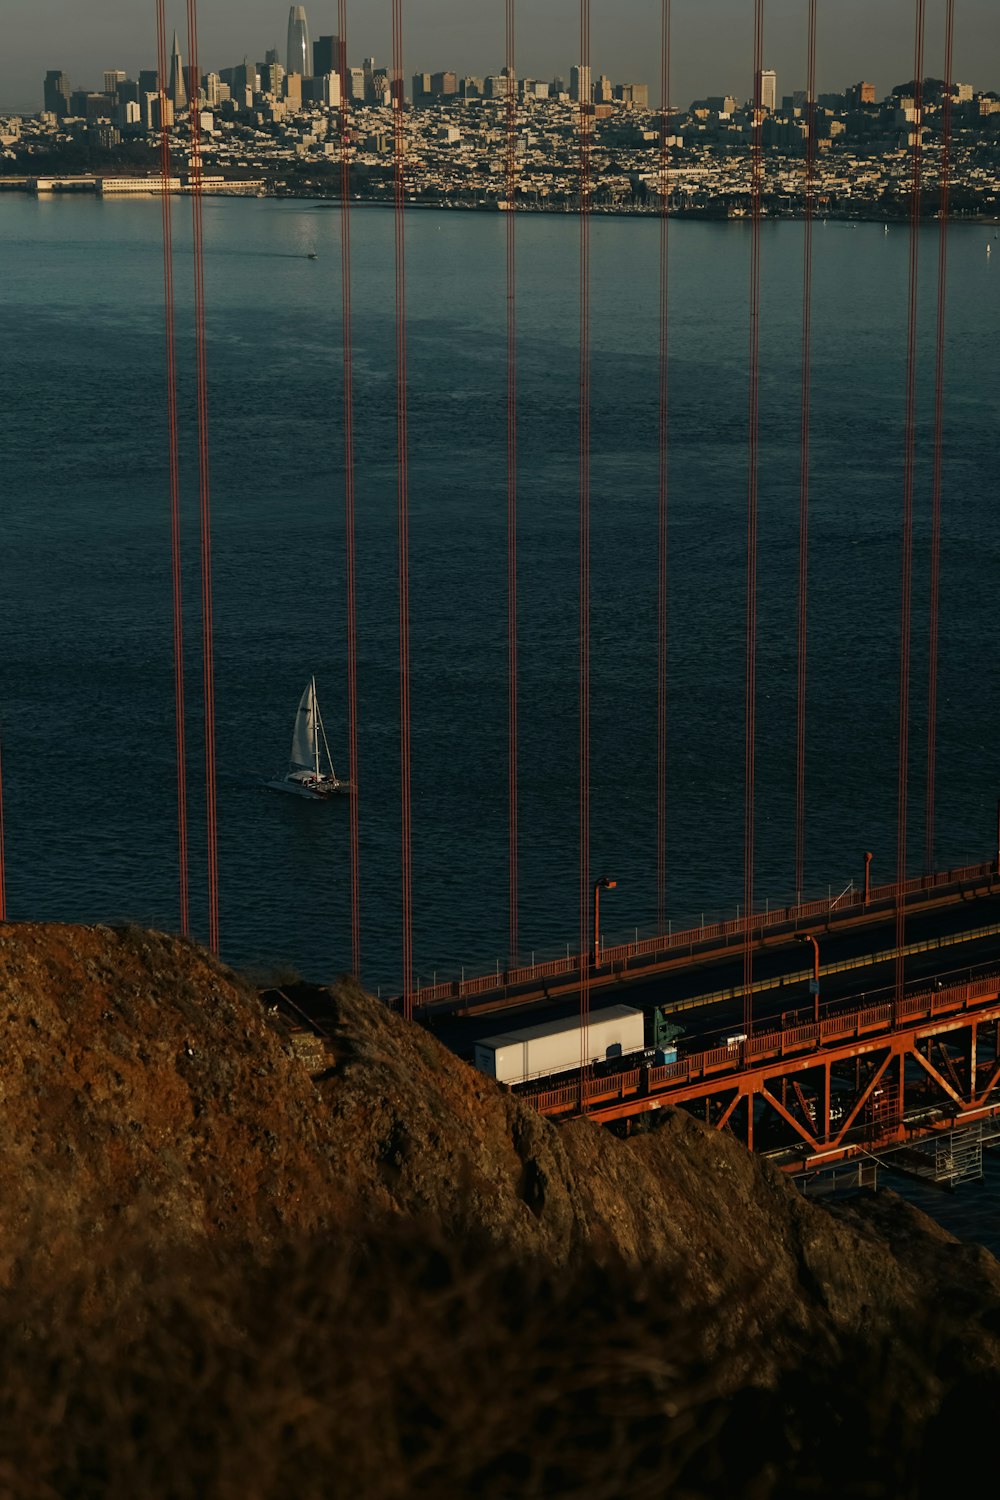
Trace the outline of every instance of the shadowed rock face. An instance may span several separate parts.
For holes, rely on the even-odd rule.
[[[0,1428],[36,1456],[17,1470],[37,1483],[10,1494],[464,1494],[656,1494],[684,1479],[693,1494],[713,1493],[712,1463],[734,1494],[733,1443],[761,1470],[787,1450],[809,1472],[845,1460],[850,1444],[810,1430],[816,1404],[854,1413],[853,1438],[874,1476],[890,1438],[896,1455],[873,1493],[912,1494],[948,1446],[937,1413],[972,1410],[959,1393],[1000,1383],[1000,1267],[986,1252],[960,1244],[888,1194],[834,1211],[803,1201],[780,1175],[682,1113],[664,1112],[653,1131],[624,1142],[585,1122],[557,1129],[346,981],[331,995],[333,1065],[315,1083],[264,1016],[256,992],[191,943],[133,929],[23,926],[0,928],[0,1009],[6,1037],[0,1080],[0,1332],[8,1358]],[[99,1453],[97,1488],[66,1491],[65,1480],[85,1451]],[[101,1466],[112,1451],[129,1455],[118,1491]],[[148,1452],[120,1427],[133,1419],[150,1425]],[[395,1444],[397,1471],[369,1460],[381,1443]],[[348,1489],[322,1488],[335,1454]],[[201,1431],[198,1468],[180,1429]],[[547,1455],[538,1469],[531,1444],[510,1444],[512,1426]],[[290,1440],[298,1420],[310,1430],[304,1448]],[[26,1418],[65,1409],[65,1421]],[[106,1382],[92,1379],[96,1349]],[[269,1401],[287,1414],[275,1427]]]

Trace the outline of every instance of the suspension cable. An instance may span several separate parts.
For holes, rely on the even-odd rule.
[[[401,866],[402,878],[403,1014],[411,1018],[413,1007],[412,872],[411,742],[409,611],[409,522],[407,352],[405,252],[405,127],[403,63],[403,0],[392,0],[392,73],[391,86],[394,145],[396,359],[397,390],[397,478],[401,774]]]
[[[801,903],[805,882],[807,675],[808,647],[808,570],[809,548],[810,459],[812,305],[813,255],[815,199],[817,0],[809,0],[807,58],[807,131],[804,194],[804,240],[801,427],[800,432],[800,496],[797,673],[795,858],[795,887],[797,904]]]
[[[660,204],[659,313],[659,464],[657,594],[657,905],[658,930],[663,934],[667,925],[668,733],[668,543],[669,447],[669,219],[670,155],[667,138],[670,105],[672,0],[663,0],[661,37]]]
[[[913,530],[916,435],[916,393],[918,365],[919,242],[922,186],[923,78],[926,0],[917,0],[914,51],[914,128],[912,140],[912,167],[910,227],[908,337],[905,412],[900,653],[899,742],[897,805],[896,1002],[902,1000],[905,984],[905,884],[907,872],[907,838],[909,755],[909,710],[911,659]]]
[[[753,919],[755,856],[755,799],[757,636],[757,561],[758,539],[761,277],[761,221],[763,182],[763,76],[764,0],[755,0],[754,53],[754,94],[752,142],[750,320],[748,453],[749,465],[747,519],[746,588],[745,761],[744,818],[744,1034],[749,1038],[752,1034],[753,953]]]
[[[175,300],[173,274],[172,201],[169,186],[172,168],[169,126],[167,120],[167,52],[165,13],[165,0],[156,0],[160,126],[161,194],[166,361],[166,380],[170,513],[173,634],[174,702],[177,784],[177,819],[180,932],[186,936],[189,932],[189,892],[186,752],[181,545],[180,484]]]
[[[211,500],[204,261],[203,182],[200,128],[197,0],[187,0],[190,85],[189,108],[194,269],[201,558],[203,672],[204,680],[206,812],[207,818],[207,867],[209,946],[213,952],[219,952],[218,831],[217,816],[213,603],[211,540]]]
[[[579,147],[580,285],[579,292],[580,339],[579,570],[579,861],[581,1072],[581,1104],[585,1111],[589,1055],[590,965],[593,957],[588,939],[590,920],[590,490],[591,486],[590,339],[590,223],[592,110],[590,76],[590,0],[580,0],[580,62],[578,71]]]
[[[346,595],[347,617],[349,774],[353,792],[349,800],[351,888],[352,975],[359,980],[361,975],[360,849],[360,777],[358,755],[358,727],[356,561],[356,503],[354,433],[351,220],[351,124],[347,85],[347,0],[338,0],[338,64],[340,76],[342,309],[344,386],[343,397],[345,496]]]
[[[506,42],[506,206],[507,404],[507,544],[508,704],[508,795],[509,817],[508,840],[509,892],[508,900],[509,960],[516,965],[519,952],[519,929],[518,732],[517,534],[518,478],[516,268],[517,125],[518,121],[515,69],[516,47],[516,0],[505,0]]]
[[[943,482],[948,245],[951,175],[951,151],[953,112],[953,77],[955,0],[946,0],[944,91],[941,144],[935,391],[935,404],[929,628],[927,758],[925,812],[925,869],[929,874],[935,867],[935,820],[939,653],[940,562]]]

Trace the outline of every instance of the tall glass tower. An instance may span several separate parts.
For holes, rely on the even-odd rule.
[[[288,26],[287,49],[287,73],[296,73],[306,77],[312,77],[312,59],[307,18],[304,5],[293,5],[290,9]]]

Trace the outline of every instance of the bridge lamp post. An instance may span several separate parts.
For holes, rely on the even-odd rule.
[[[865,857],[864,888],[864,905],[866,909],[870,903],[871,881],[871,865],[874,857],[872,852],[866,852]]]
[[[594,882],[594,930],[593,963],[595,970],[598,966],[600,961],[600,894],[602,890],[614,890],[617,886],[617,881],[606,877],[602,877]]]
[[[818,941],[814,935],[800,933],[795,935],[799,941],[811,943],[813,948],[813,976],[810,982],[810,991],[814,999],[814,1020],[818,1026],[820,1019],[820,985],[819,946]]]

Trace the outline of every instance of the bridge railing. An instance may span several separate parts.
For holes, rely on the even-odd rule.
[[[729,1074],[735,1079],[768,1061],[813,1052],[820,1058],[824,1048],[879,1035],[887,1036],[942,1015],[958,1014],[976,1006],[981,1000],[995,1000],[1000,990],[1000,971],[980,978],[944,988],[923,990],[904,996],[898,1003],[884,1002],[838,1013],[809,1024],[759,1033],[742,1042],[691,1054],[677,1062],[588,1080],[582,1092],[586,1105],[611,1104],[661,1094],[668,1103],[671,1091]],[[523,1098],[544,1116],[581,1113],[581,1083],[577,1081]]]
[[[658,954],[668,955],[715,941],[726,940],[785,926],[800,925],[865,909],[864,892],[850,888],[839,895],[794,905],[657,935],[640,940],[602,948],[600,968],[627,969],[631,962]],[[582,961],[579,953],[511,969],[437,983],[416,989],[412,998],[416,1009],[439,1001],[469,999],[507,989],[536,985],[550,979],[582,972],[582,963],[592,964],[589,952]],[[870,888],[868,907],[874,907],[913,894],[990,879],[997,873],[996,862],[986,862],[912,878],[903,883],[890,883]]]

